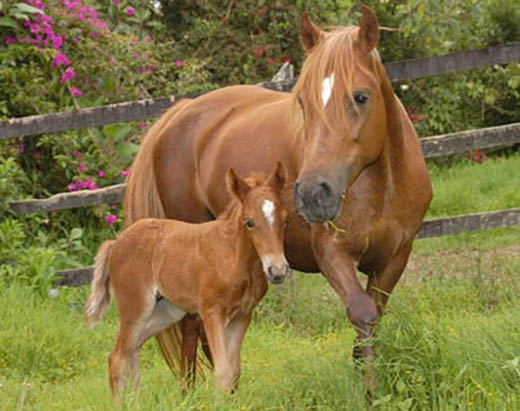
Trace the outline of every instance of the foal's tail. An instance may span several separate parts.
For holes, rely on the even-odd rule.
[[[123,210],[124,222],[126,228],[136,221],[143,218],[164,218],[165,214],[158,191],[157,187],[153,161],[153,151],[158,140],[165,130],[174,115],[191,100],[187,99],[178,102],[164,113],[149,129],[141,143],[138,154],[132,164],[130,173],[126,185]]]
[[[109,277],[108,262],[110,255],[111,248],[115,240],[111,240],[103,243],[100,247],[96,255],[94,272],[91,287],[91,293],[85,305],[85,314],[86,320],[89,326],[93,326],[103,318],[110,303]]]

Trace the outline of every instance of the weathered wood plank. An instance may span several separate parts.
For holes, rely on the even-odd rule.
[[[65,286],[76,287],[85,285],[90,284],[94,270],[94,266],[85,267],[76,269],[63,270],[56,273],[56,278],[53,282],[53,286]]]
[[[31,213],[38,211],[50,211],[76,208],[93,205],[97,205],[109,203],[120,203],[123,199],[125,183],[115,185],[95,190],[83,190],[75,192],[57,194],[46,199],[34,199],[17,201],[9,203],[10,208],[16,215]]]
[[[0,122],[0,139],[12,138],[58,132],[67,130],[106,125],[116,123],[149,119],[158,116],[177,101],[185,97],[195,97],[206,93],[200,92],[187,95],[160,98],[128,102],[66,112],[43,115],[38,115],[12,119]],[[425,58],[389,63],[385,65],[388,75],[393,81],[430,76],[452,71],[463,70],[495,64],[502,64],[520,60],[520,42],[486,48],[481,50],[471,50],[442,56]],[[259,83],[259,86],[278,91],[290,91],[297,79],[290,79],[278,82]]]
[[[396,81],[409,80],[422,77],[427,77],[449,72],[461,71],[471,69],[497,64],[505,64],[517,61],[520,61],[520,42],[515,42],[477,50],[468,50],[435,57],[428,57],[389,63],[385,65],[389,77],[391,81]]]
[[[431,158],[465,152],[474,149],[490,149],[495,148],[508,147],[520,142],[520,123],[513,123],[507,125],[471,130],[424,138],[420,140],[423,153],[426,158]]]
[[[520,225],[520,208],[515,208],[503,210],[477,213],[425,221],[422,225],[417,235],[417,238],[424,238],[444,236],[487,229],[513,226]]]
[[[427,238],[451,235],[493,228],[506,227],[520,225],[520,208],[502,210],[471,214],[425,221],[421,227],[416,237],[419,238]],[[67,270],[57,272],[58,279],[53,283],[56,285],[79,286],[89,284],[92,278],[93,266],[83,268]]]

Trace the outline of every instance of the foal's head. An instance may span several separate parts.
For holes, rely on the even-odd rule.
[[[303,153],[302,166],[296,182],[295,200],[298,210],[312,223],[335,218],[341,210],[342,196],[363,168],[374,161],[381,151],[386,133],[386,118],[385,103],[381,86],[382,66],[375,48],[379,38],[378,19],[368,7],[362,7],[363,15],[359,27],[337,27],[327,33],[312,23],[307,14],[302,15],[301,26],[302,41],[308,53],[300,76],[292,94],[294,125],[303,138]]]
[[[283,239],[287,216],[287,211],[281,202],[280,196],[286,180],[286,170],[282,164],[278,163],[275,169],[267,178],[261,179],[252,178],[242,179],[231,168],[227,174],[227,181],[228,189],[240,204],[239,218],[254,246],[262,262],[264,272],[269,282],[274,283],[281,283],[290,272],[290,268],[284,254]]]

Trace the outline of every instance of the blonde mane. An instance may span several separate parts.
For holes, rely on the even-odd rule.
[[[356,43],[359,29],[356,25],[347,27],[334,27],[328,32],[324,32],[319,43],[310,51],[304,63],[299,77],[291,94],[291,125],[297,136],[302,134],[307,115],[303,116],[303,111],[315,113],[331,132],[331,123],[346,121],[345,99],[347,95],[352,99],[353,83],[353,74],[355,70],[360,71],[377,84],[378,76],[377,64],[381,64],[379,56],[375,49],[364,59],[360,59],[360,51]],[[323,104],[322,95],[323,80],[327,77],[334,73],[334,81],[333,92],[327,105]]]

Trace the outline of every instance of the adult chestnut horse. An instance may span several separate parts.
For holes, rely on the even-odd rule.
[[[363,6],[360,27],[339,27],[327,32],[314,25],[305,13],[301,20],[301,36],[308,56],[292,93],[275,92],[255,86],[232,86],[209,93],[193,100],[182,101],[166,112],[147,132],[133,166],[126,190],[124,211],[127,224],[141,218],[165,216],[190,222],[202,222],[212,219],[225,209],[230,199],[223,188],[226,170],[231,167],[244,176],[253,172],[269,172],[279,160],[286,164],[289,182],[284,197],[290,215],[285,234],[285,252],[292,267],[305,272],[321,271],[343,302],[349,319],[356,329],[360,340],[370,336],[383,307],[405,268],[415,236],[431,201],[432,193],[430,181],[416,132],[392,87],[375,47],[379,38],[378,20],[369,8]],[[186,318],[180,329],[184,339],[183,354],[188,365],[194,366],[198,325],[197,318]],[[169,361],[168,342],[175,334],[172,330],[158,339],[166,360]],[[354,354],[370,358],[373,354],[371,345],[358,344]],[[368,275],[366,290],[356,276],[358,270]]]

